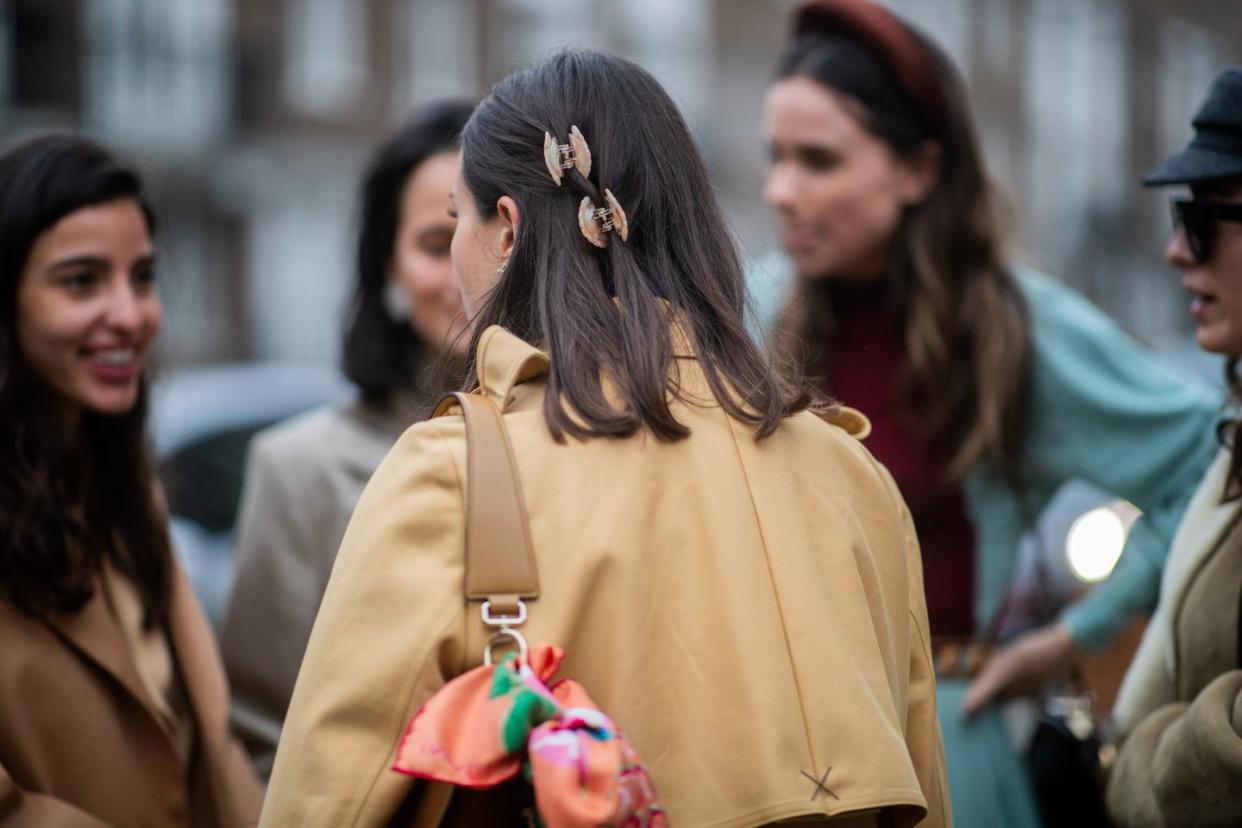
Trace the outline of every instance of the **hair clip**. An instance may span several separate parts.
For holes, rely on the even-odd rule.
[[[605,248],[609,245],[605,234],[615,230],[624,243],[628,238],[628,219],[620,204],[610,190],[604,189],[607,208],[597,208],[590,197],[584,197],[580,203],[578,217],[580,230],[590,243],[600,248]]]
[[[563,178],[563,171],[575,167],[583,177],[589,177],[592,163],[591,152],[585,139],[575,124],[570,130],[569,144],[561,144],[549,133],[545,131],[544,148],[544,158],[547,169],[557,186],[561,185]]]

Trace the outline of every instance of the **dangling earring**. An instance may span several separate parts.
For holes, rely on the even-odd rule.
[[[496,272],[498,277],[503,277],[505,273],[509,263],[509,256],[506,256],[498,268]]]

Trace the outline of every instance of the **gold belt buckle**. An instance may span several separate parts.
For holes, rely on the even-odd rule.
[[[948,641],[942,643],[933,650],[933,662],[937,676],[941,678],[970,678],[977,674],[985,662],[990,652],[990,646],[981,642],[970,642]]]

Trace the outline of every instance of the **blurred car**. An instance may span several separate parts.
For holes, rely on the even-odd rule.
[[[185,369],[158,378],[153,388],[151,421],[158,475],[168,500],[173,547],[212,623],[219,625],[232,583],[232,549],[250,439],[258,430],[315,407],[346,402],[352,395],[352,387],[329,365],[308,363],[258,362]]]

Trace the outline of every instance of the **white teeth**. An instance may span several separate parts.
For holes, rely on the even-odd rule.
[[[132,348],[117,348],[97,351],[92,354],[93,360],[106,365],[117,366],[128,365],[134,361],[137,352]]]

